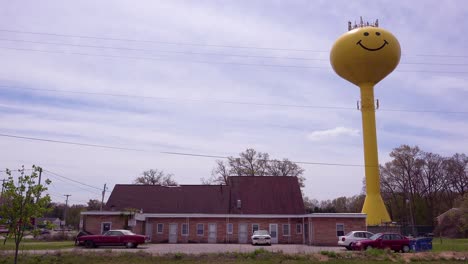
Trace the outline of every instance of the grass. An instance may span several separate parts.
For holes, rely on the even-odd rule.
[[[434,252],[450,251],[463,252],[468,252],[468,239],[450,239],[442,238],[442,242],[440,238],[433,238],[432,243]]]
[[[209,264],[222,263],[263,264],[275,263],[294,264],[308,264],[320,263],[343,264],[347,263],[356,264],[360,263],[367,264],[378,264],[395,263],[395,259],[390,259],[374,258],[363,254],[352,257],[344,254],[342,255],[338,254],[333,258],[322,258],[326,255],[321,254],[305,255],[301,254],[295,255],[286,255],[281,253],[261,252],[254,254],[229,253],[219,254],[185,255],[180,253],[170,254],[159,256],[152,256],[144,252],[140,251],[135,253],[119,253],[121,254],[107,252],[95,253],[60,253],[39,255],[29,254],[20,255],[20,263],[29,264],[37,263],[46,264],[64,263],[65,264],[85,263],[108,264],[124,264],[129,263],[148,264],[152,263],[171,264],[180,264],[203,263]],[[414,259],[418,264],[432,264],[439,263],[448,264],[463,263],[463,260],[419,259]],[[0,255],[0,264],[12,263],[12,255]]]
[[[22,250],[49,250],[70,248],[74,247],[74,241],[55,241],[51,242],[32,240],[25,240],[20,243],[20,245],[19,249]],[[4,242],[3,238],[0,242],[0,251],[7,250],[14,250],[15,248],[14,240],[10,239],[8,240],[6,244],[4,244]]]

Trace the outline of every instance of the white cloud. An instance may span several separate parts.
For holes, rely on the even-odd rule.
[[[327,140],[340,138],[345,137],[356,137],[360,134],[359,130],[350,128],[342,127],[337,127],[335,128],[326,130],[322,130],[314,131],[310,133],[307,135],[307,139],[313,141],[323,141]]]

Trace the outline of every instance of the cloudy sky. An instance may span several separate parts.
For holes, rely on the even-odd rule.
[[[363,167],[342,165],[363,165],[361,114],[356,108],[359,92],[358,88],[337,76],[329,65],[329,50],[336,39],[347,31],[347,21],[380,19],[380,26],[390,31],[399,39],[402,49],[402,58],[396,70],[376,86],[375,93],[381,107],[376,113],[380,163],[388,162],[390,150],[402,144],[417,145],[424,150],[447,156],[468,151],[468,53],[466,49],[468,41],[468,5],[464,0],[452,1],[238,1],[50,1],[0,0],[0,167],[13,169],[34,164],[42,166],[46,177],[51,179],[50,193],[54,201],[63,202],[66,194],[71,194],[70,203],[84,203],[90,199],[99,199],[105,182],[111,191],[115,184],[131,183],[143,170],[160,169],[173,174],[179,184],[199,184],[201,178],[210,177],[216,158],[167,154],[171,152],[215,156],[234,156],[248,148],[268,153],[273,158],[304,162],[306,182],[305,195],[320,200],[359,194],[362,188]],[[84,145],[61,144],[52,141],[76,143]],[[336,165],[321,165],[312,163],[332,163]]]

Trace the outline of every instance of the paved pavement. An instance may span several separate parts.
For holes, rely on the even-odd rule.
[[[161,255],[171,253],[198,254],[209,253],[238,252],[250,252],[261,248],[273,252],[280,252],[288,254],[295,254],[300,253],[304,254],[315,253],[322,251],[345,251],[345,249],[341,247],[322,247],[302,245],[283,245],[261,246],[253,246],[249,244],[144,244],[146,245],[141,245],[136,249],[129,249],[121,247],[100,247],[95,249],[91,249],[80,247],[76,247],[70,250],[76,252],[97,251],[95,252],[112,250],[112,252],[137,252],[141,251],[156,255]]]

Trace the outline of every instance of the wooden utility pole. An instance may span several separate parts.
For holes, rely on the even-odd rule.
[[[64,209],[64,213],[63,220],[64,226],[65,228],[66,220],[68,205],[68,200],[69,196],[71,196],[70,194],[66,194],[63,196],[66,196],[66,204]]]
[[[103,204],[106,190],[107,190],[106,184],[104,184],[104,187],[102,193],[102,197],[100,207],[100,211],[104,210],[103,209]]]

